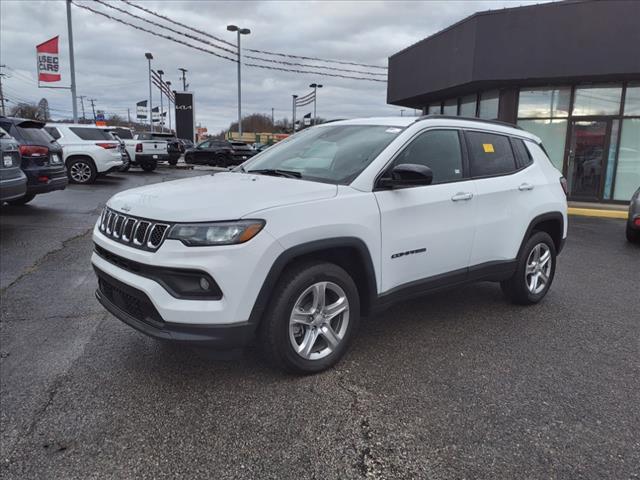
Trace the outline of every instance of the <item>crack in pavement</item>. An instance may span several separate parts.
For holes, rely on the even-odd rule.
[[[6,286],[0,290],[0,296],[4,295],[7,290],[12,287],[24,278],[37,270],[39,266],[47,260],[50,256],[63,250],[64,250],[69,242],[79,239],[91,233],[94,227],[92,226],[81,233],[66,239],[62,241],[60,247],[49,251],[35,261],[32,265],[28,267],[16,278]]]

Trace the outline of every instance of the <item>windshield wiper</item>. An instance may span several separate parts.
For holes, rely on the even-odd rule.
[[[254,170],[248,170],[247,173],[255,173],[267,175],[280,176],[290,178],[301,178],[303,174],[299,173],[301,172],[278,169],[258,169]]]

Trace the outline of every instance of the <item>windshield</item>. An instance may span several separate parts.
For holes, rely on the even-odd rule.
[[[354,180],[397,135],[401,132],[402,128],[374,125],[334,125],[313,128],[295,135],[264,151],[243,166],[245,171],[272,170],[295,172],[304,179],[340,184],[347,184]]]

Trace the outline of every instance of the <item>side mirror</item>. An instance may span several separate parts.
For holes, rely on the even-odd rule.
[[[399,188],[414,186],[421,186],[430,185],[433,180],[433,172],[429,167],[417,164],[399,164],[392,169],[389,176],[382,177],[378,182],[379,187],[388,189]]]

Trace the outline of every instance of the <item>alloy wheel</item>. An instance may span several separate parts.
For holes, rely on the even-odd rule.
[[[544,243],[537,243],[528,255],[525,271],[525,279],[529,292],[536,295],[542,292],[549,283],[552,266],[551,253],[549,246]]]
[[[78,183],[86,183],[90,179],[91,175],[91,167],[87,163],[81,162],[76,162],[71,166],[70,171],[70,175],[73,180]]]
[[[289,323],[289,338],[294,351],[303,358],[309,360],[317,360],[325,357],[335,351],[346,335],[349,323],[349,302],[345,292],[340,286],[332,282],[324,281],[315,283],[303,291],[294,304]]]

